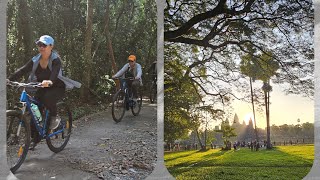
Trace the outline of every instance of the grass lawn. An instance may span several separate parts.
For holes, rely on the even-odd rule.
[[[247,148],[242,148],[239,150],[221,151],[217,149],[211,149],[205,152],[195,151],[171,152],[165,153],[164,160],[165,158],[165,164],[170,173],[177,179],[187,180],[190,179],[201,180],[208,179],[230,179],[234,180],[237,179],[241,180],[248,179],[273,179],[287,179],[292,180],[297,179],[299,180],[306,176],[312,167],[314,156],[314,145],[302,145],[300,146],[280,146],[276,147],[272,150],[267,150],[263,149],[258,151],[252,151]]]

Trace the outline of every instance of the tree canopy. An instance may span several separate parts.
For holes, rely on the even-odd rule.
[[[256,71],[259,67],[259,79],[265,79],[272,74],[271,82],[285,84],[285,92],[306,96],[313,98],[314,88],[313,72],[314,68],[313,35],[313,20],[314,8],[311,0],[279,0],[275,1],[263,0],[243,0],[239,1],[215,0],[194,1],[186,0],[166,0],[164,28],[165,52],[165,69],[166,73],[165,80],[165,88],[173,87],[169,79],[177,79],[177,74],[169,74],[179,68],[179,64],[188,67],[184,72],[184,81],[178,81],[173,85],[176,87],[187,82],[194,82],[188,91],[195,91],[200,99],[195,104],[211,97],[215,108],[225,107],[227,102],[235,98],[242,99],[234,94],[235,91],[248,92],[247,86],[241,74],[241,59],[248,59],[242,63],[253,64]],[[177,109],[179,104],[168,104],[170,109]],[[171,61],[179,61],[174,67]],[[164,96],[171,96],[169,91]],[[171,118],[166,116],[165,120]],[[168,102],[165,102],[166,107]]]

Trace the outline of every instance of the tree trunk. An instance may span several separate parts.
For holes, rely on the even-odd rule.
[[[251,96],[252,105],[253,111],[254,121],[255,125],[255,129],[256,141],[258,142],[259,141],[257,129],[256,122],[255,110],[254,103],[253,94],[252,79],[253,78],[249,77],[250,78],[250,82]]]
[[[75,13],[74,6],[74,0],[71,0],[71,5],[69,1],[65,1],[63,4],[64,8],[65,6],[63,13],[62,11],[63,17],[64,30],[65,32],[65,37],[70,37],[70,39],[74,39],[71,37],[73,37],[72,30],[74,21],[73,16],[74,16],[73,13]],[[70,53],[66,53],[65,55],[65,59],[63,60],[65,64],[64,65],[64,71],[65,75],[72,77],[75,73],[75,68],[71,68],[74,67],[78,67],[76,66],[80,63],[79,62],[71,60],[72,58],[72,54]],[[79,42],[77,42],[73,40],[66,40],[68,41],[64,41],[65,49],[64,47],[65,52],[72,51],[75,46],[74,45]]]
[[[206,126],[205,132],[204,136],[205,134],[204,141],[204,146],[203,150],[206,150],[207,136],[207,128]]]
[[[85,65],[85,69],[84,71],[85,73],[83,77],[84,88],[81,89],[81,95],[82,99],[86,101],[87,100],[90,98],[89,95],[89,90],[91,81],[91,77],[92,61],[91,51],[92,43],[92,31],[93,11],[93,0],[87,0],[87,12],[86,23],[85,42],[84,59]]]
[[[207,131],[208,123],[207,114],[206,117],[206,122],[204,134],[204,147],[201,149],[206,150],[207,138]]]
[[[117,66],[116,66],[113,50],[111,38],[109,28],[109,21],[110,17],[109,15],[110,11],[109,6],[109,0],[104,1],[106,2],[106,6],[105,23],[106,23],[105,26],[105,32],[107,43],[107,47],[109,54],[109,58],[111,59],[112,69],[113,73],[116,73],[118,70]]]
[[[203,143],[202,145],[201,139],[197,130],[195,130],[195,132],[197,136],[199,144],[202,150],[203,146]]]
[[[115,60],[112,44],[111,37],[109,29],[110,11],[110,5],[109,0],[105,0],[106,6],[105,23],[105,31],[107,47],[107,51],[109,52],[109,59],[111,60],[112,70],[112,74],[115,74],[118,70]],[[116,88],[119,89],[120,89],[120,82],[118,81],[116,81]],[[108,62],[108,58],[107,57],[106,62]]]
[[[119,13],[116,19],[115,26],[115,30],[113,36],[114,37],[118,29],[118,25],[120,21],[121,16],[126,12],[127,12],[128,8],[127,9],[128,4],[128,0],[124,0],[120,11],[119,12]]]
[[[266,111],[267,127],[267,149],[271,149],[270,133],[270,118],[269,113],[270,115],[269,108],[269,91],[265,91],[265,97]],[[268,84],[270,83],[268,82],[267,82]]]
[[[270,101],[269,103],[270,95],[269,97],[270,92],[267,92],[267,104],[268,102],[267,107],[268,107],[267,110],[267,148],[270,149],[271,149],[271,145],[270,132],[271,134],[270,129],[270,108],[269,110]]]
[[[19,0],[18,2],[19,14],[19,30],[21,33],[20,32],[22,42],[24,46],[24,58],[22,62],[24,64],[29,61],[30,61],[32,54],[31,55],[33,47],[33,46],[31,38],[32,37],[31,28],[29,21],[29,9],[27,5],[27,1],[23,0]]]

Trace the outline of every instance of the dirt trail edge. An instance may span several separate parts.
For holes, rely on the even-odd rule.
[[[49,150],[44,140],[39,144],[34,151],[29,151],[27,158],[15,175],[19,179],[24,180],[35,179],[39,180],[44,179],[73,179],[77,180],[118,179],[120,180],[143,179],[150,175],[155,166],[157,149],[156,145],[157,139],[156,105],[150,104],[143,104],[142,110],[138,116],[133,116],[131,111],[126,111],[125,116],[121,122],[115,123],[112,118],[110,108],[106,111],[94,114],[75,121],[72,135],[68,144],[64,150],[56,154]]]

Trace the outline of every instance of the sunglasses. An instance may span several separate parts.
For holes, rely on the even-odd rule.
[[[135,61],[128,60],[128,62],[133,62]]]
[[[48,46],[45,44],[40,42],[40,43],[37,44],[38,47],[42,48],[46,48]]]

